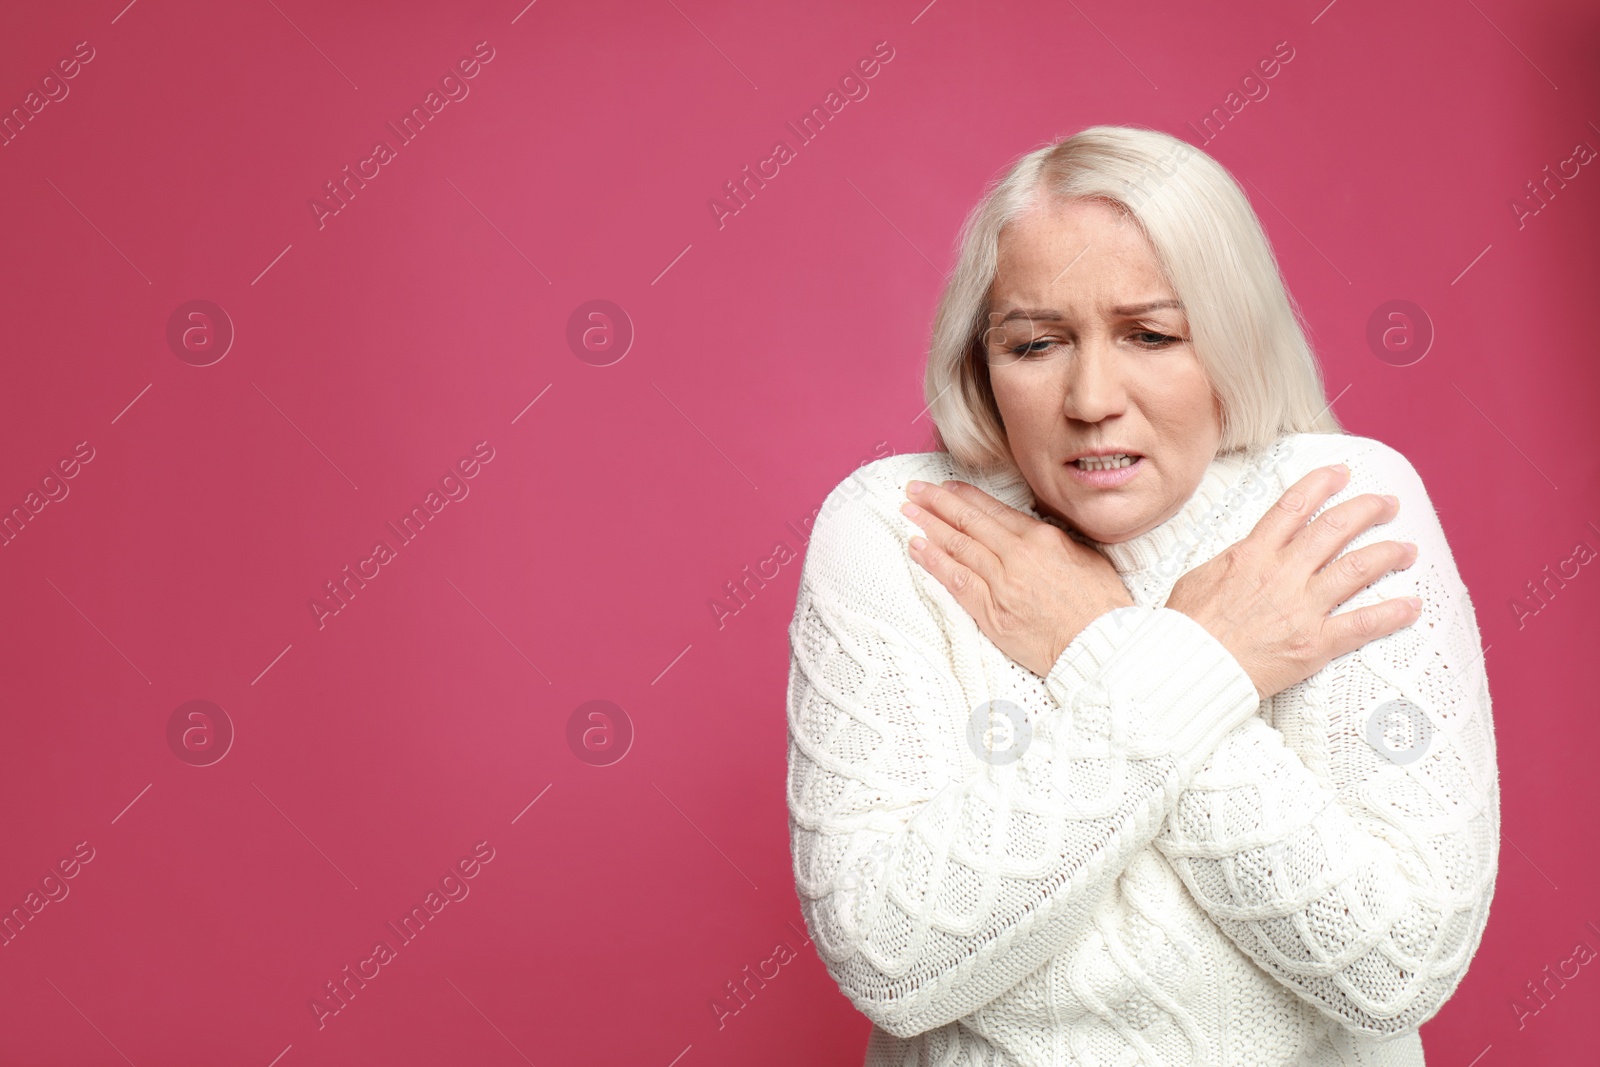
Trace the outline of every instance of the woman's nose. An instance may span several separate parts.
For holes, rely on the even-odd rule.
[[[1068,366],[1064,407],[1067,415],[1079,421],[1096,422],[1110,416],[1120,414],[1126,406],[1126,393],[1121,356],[1109,342],[1102,339],[1085,343],[1073,359],[1067,360]]]

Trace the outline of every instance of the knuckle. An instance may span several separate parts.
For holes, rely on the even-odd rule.
[[[1224,550],[1217,558],[1224,576],[1239,575],[1255,569],[1258,549],[1249,539],[1237,543]]]
[[[1065,533],[1051,525],[1041,523],[1023,532],[1022,544],[1042,559],[1051,559],[1065,551],[1069,551],[1070,540]]]
[[[1347,579],[1358,580],[1366,578],[1371,572],[1372,568],[1370,562],[1364,554],[1359,552],[1347,554],[1340,559],[1340,566]]]
[[[1280,497],[1277,506],[1291,513],[1300,513],[1306,507],[1307,497],[1303,492],[1291,488]]]
[[[1378,614],[1370,608],[1363,608],[1354,613],[1352,621],[1352,626],[1356,635],[1364,640],[1369,639],[1377,635],[1381,628]]]

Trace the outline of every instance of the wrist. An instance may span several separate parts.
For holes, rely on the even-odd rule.
[[[1107,598],[1099,605],[1099,610],[1077,619],[1074,625],[1058,634],[1055,641],[1046,649],[1047,659],[1042,668],[1033,671],[1041,677],[1047,676],[1060,659],[1063,653],[1076,642],[1086,629],[1109,614],[1123,608],[1138,606],[1124,590],[1120,598],[1113,596]]]

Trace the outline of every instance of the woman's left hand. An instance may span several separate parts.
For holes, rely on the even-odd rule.
[[[968,483],[952,481],[941,486],[913,480],[906,488],[912,502],[901,508],[928,536],[911,540],[911,557],[933,575],[971,615],[983,633],[1010,658],[1044,677],[1064,650],[1090,622],[1113,609],[1134,603],[1111,563],[1096,551],[1071,539],[1061,529],[1028,516]]]

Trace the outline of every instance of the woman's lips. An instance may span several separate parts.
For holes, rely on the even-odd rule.
[[[1140,456],[1127,466],[1113,469],[1085,470],[1079,467],[1076,462],[1069,462],[1064,465],[1071,475],[1081,484],[1094,488],[1113,488],[1127,484],[1142,471],[1145,457]]]

